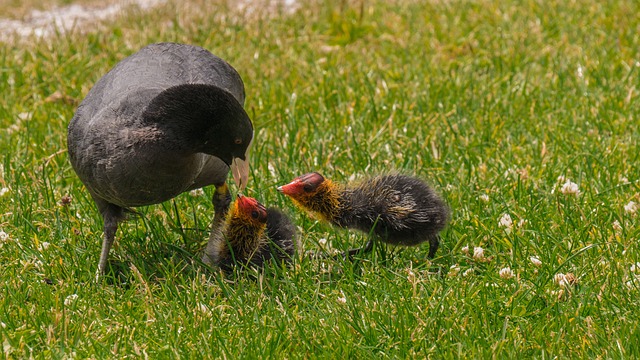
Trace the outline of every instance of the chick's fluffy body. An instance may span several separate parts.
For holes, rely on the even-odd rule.
[[[351,227],[367,232],[372,229],[384,241],[395,244],[410,245],[416,245],[425,241],[428,237],[437,235],[445,226],[448,220],[449,214],[447,207],[437,194],[419,179],[402,175],[389,175],[375,177],[362,182],[351,188],[342,188],[342,196],[340,216],[333,219],[335,224],[344,227]]]
[[[214,205],[216,213],[209,241],[202,261],[210,265],[215,265],[226,271],[230,271],[237,265],[261,268],[267,260],[274,259],[278,261],[290,262],[299,246],[296,234],[296,228],[287,216],[275,208],[267,208],[265,216],[256,218],[239,207],[236,201],[229,210],[230,197],[225,189],[219,188],[214,196]]]
[[[351,186],[338,185],[318,174],[308,177],[322,180],[315,188],[309,191],[301,191],[290,195],[296,204],[321,219],[340,227],[357,229],[366,232],[373,231],[382,241],[393,244],[409,246],[416,245],[428,240],[432,245],[434,253],[438,245],[438,234],[447,224],[449,217],[449,210],[445,203],[429,186],[419,179],[401,174],[383,175],[371,178]]]

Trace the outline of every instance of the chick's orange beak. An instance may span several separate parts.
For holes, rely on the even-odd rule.
[[[249,212],[254,209],[255,209],[258,203],[256,199],[246,196],[244,196],[240,194],[238,194],[237,203],[238,208],[244,212]]]
[[[325,178],[320,174],[316,172],[311,172],[296,178],[288,184],[281,186],[277,188],[280,192],[293,198],[297,198],[306,193],[313,193],[325,182]]]
[[[277,190],[282,193],[288,196],[295,197],[300,195],[305,192],[304,191],[304,185],[303,181],[297,178],[288,184],[278,187]]]

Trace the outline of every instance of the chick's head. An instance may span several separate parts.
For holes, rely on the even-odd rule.
[[[321,219],[328,221],[333,221],[341,209],[341,206],[339,198],[340,194],[335,184],[330,180],[326,179],[320,174],[316,172],[312,172],[298,177],[289,183],[278,188],[280,192],[292,198],[297,205],[311,212]]]
[[[241,219],[246,222],[256,224],[256,225],[265,224],[267,220],[267,209],[255,199],[247,196],[239,195],[237,200],[235,203],[235,214]]]

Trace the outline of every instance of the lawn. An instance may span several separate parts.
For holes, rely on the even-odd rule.
[[[640,14],[640,2],[591,0],[575,1],[457,0],[449,1],[319,0],[298,2],[291,8],[258,2],[238,8],[234,1],[192,1],[185,5],[164,4],[146,12],[132,11],[106,23],[43,39],[20,39],[0,44],[0,151],[3,155],[0,171],[0,335],[5,358],[391,358],[635,358],[640,356]],[[66,152],[66,128],[76,108],[95,82],[120,60],[151,42],[172,41],[201,45],[233,64],[246,83],[246,108],[255,126],[248,194],[287,212],[299,226],[305,251],[330,252],[364,244],[366,234],[335,229],[309,218],[275,189],[303,172],[318,171],[340,183],[390,171],[416,175],[433,185],[452,208],[452,218],[435,259],[427,260],[428,246],[401,249],[383,245],[353,261],[315,259],[303,256],[289,269],[271,265],[262,273],[243,273],[225,277],[204,267],[198,260],[213,213],[212,189],[180,195],[173,201],[140,209],[142,215],[120,226],[110,257],[116,275],[99,284],[93,282],[101,245],[102,221],[89,195],[70,166]]]

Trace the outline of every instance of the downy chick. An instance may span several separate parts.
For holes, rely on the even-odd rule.
[[[446,225],[449,219],[449,209],[441,198],[423,180],[401,174],[376,176],[353,186],[342,186],[335,183],[316,172],[297,177],[291,183],[277,188],[280,192],[292,198],[297,205],[320,219],[339,227],[357,229],[368,233],[371,232],[384,242],[396,245],[413,246],[429,240],[430,246],[428,257],[433,258],[439,246],[439,233]],[[372,249],[373,237],[362,249],[353,249],[348,252],[350,256],[360,251],[367,252]]]
[[[272,259],[289,263],[293,258],[300,246],[296,234],[296,227],[286,215],[274,208],[266,208],[256,200],[247,196],[239,195],[235,203],[231,206],[231,197],[226,186],[217,187],[213,199],[215,214],[210,237],[202,259],[205,264],[218,266],[226,271],[231,271],[236,265],[262,268],[265,262]]]

